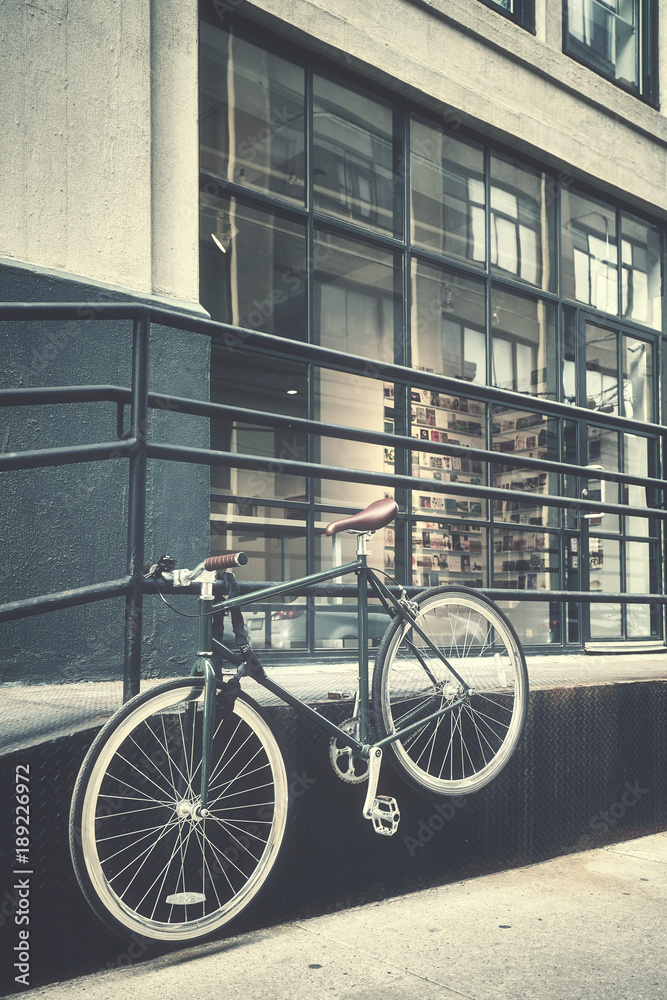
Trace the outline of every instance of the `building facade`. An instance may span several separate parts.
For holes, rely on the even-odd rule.
[[[540,503],[540,494],[578,496],[581,484],[557,471],[539,471],[506,460],[521,455],[651,477],[660,476],[661,438],[647,430],[595,422],[595,413],[660,423],[663,311],[665,121],[659,107],[659,29],[656,3],[416,1],[372,5],[275,3],[203,5],[200,42],[201,301],[215,319],[322,346],[460,380],[442,392],[303,365],[286,371],[219,344],[212,356],[212,397],[318,420],[461,447],[461,455],[439,455],[412,448],[350,443],[343,453],[334,437],[313,442],[234,420],[213,425],[215,448],[266,455],[276,462],[273,476],[230,470],[212,477],[212,516],[221,544],[247,548],[259,580],[318,568],[331,558],[320,533],[331,511],[358,507],[382,494],[382,487],[281,474],[281,461],[292,457],[420,480],[396,496],[409,517],[375,544],[376,563],[404,583],[420,586],[455,584],[511,591],[658,593],[663,587],[661,528],[657,520],[608,513],[596,518]],[[511,600],[504,602],[526,646],[574,648],[663,641],[660,606]],[[537,406],[491,405],[473,397],[478,384],[589,409],[590,422],[551,416]],[[605,501],[651,506],[642,485],[606,483]],[[272,644],[306,644],[306,630],[282,624],[282,611],[273,616]],[[509,500],[444,491],[443,483],[510,489]],[[466,450],[486,450],[505,456],[498,464],[466,457]],[[311,643],[328,645],[316,619]]]
[[[576,505],[584,486],[609,503],[659,509],[663,497],[641,485],[641,477],[662,478],[664,289],[667,129],[660,89],[667,34],[656,0],[408,0],[362,4],[316,0],[216,0],[105,4],[7,2],[1,10],[9,101],[5,102],[2,266],[3,300],[124,298],[168,305],[229,324],[370,359],[366,374],[247,351],[242,338],[213,340],[155,337],[154,390],[206,398],[219,402],[385,434],[382,444],[266,428],[258,419],[221,418],[211,421],[211,448],[265,457],[265,471],[219,468],[186,472],[158,472],[153,492],[155,545],[187,562],[210,509],[212,552],[242,547],[249,555],[248,579],[270,580],[302,575],[330,563],[322,528],[332,518],[394,491],[405,516],[372,545],[374,563],[406,585],[463,584],[498,592],[525,645],[538,650],[664,646],[664,616],[661,604],[530,600],[530,591],[643,594],[664,592],[662,520],[617,511],[586,519]],[[103,374],[98,349],[47,351],[53,325],[30,333],[9,329],[5,385],[85,381],[117,381],[115,349],[107,343]],[[295,650],[340,648],[328,634],[318,599],[268,609],[257,619],[256,643]],[[74,522],[67,506],[55,515],[60,536],[97,538],[101,510],[109,513],[103,531],[119,534],[114,476],[91,479],[89,500]],[[375,483],[293,473],[291,460],[375,473]],[[80,544],[70,560],[49,572],[55,590],[94,572]],[[565,465],[591,466],[636,477],[636,483],[580,481]],[[172,421],[167,430],[188,443],[208,443],[208,429]],[[10,485],[12,510],[24,509],[36,486]],[[10,581],[24,580],[21,546]],[[511,391],[517,398],[484,396],[485,388]],[[569,497],[569,507],[540,501],[544,497]],[[11,678],[20,654],[8,654]],[[26,433],[18,416],[11,433]]]

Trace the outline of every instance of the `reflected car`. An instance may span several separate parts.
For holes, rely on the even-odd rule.
[[[244,620],[250,641],[254,646],[275,649],[297,649],[306,647],[307,606],[298,601],[293,604],[279,608],[269,607],[264,610],[244,610]],[[342,604],[317,607],[315,614],[315,645],[320,648],[342,649],[356,646],[358,637],[358,618],[356,606]],[[377,646],[390,623],[389,614],[369,610],[368,623],[370,644]]]

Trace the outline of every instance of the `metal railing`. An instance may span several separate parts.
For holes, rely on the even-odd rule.
[[[639,507],[556,494],[531,493],[531,503],[583,513],[614,513],[665,521],[664,480],[596,469],[565,462],[365,430],[309,419],[148,392],[150,324],[209,337],[230,347],[410,387],[452,393],[496,405],[647,436],[667,442],[667,428],[507,390],[473,384],[469,382],[206,320],[163,308],[127,303],[0,303],[0,322],[128,320],[133,327],[131,387],[103,385],[0,389],[0,407],[109,401],[117,405],[116,439],[95,444],[22,451],[0,455],[0,472],[99,461],[126,459],[129,465],[129,496],[127,522],[127,575],[118,579],[42,595],[0,605],[0,623],[125,595],[125,646],[124,697],[138,692],[140,675],[143,595],[155,590],[155,584],[143,579],[146,512],[146,467],[148,458],[267,472],[275,460],[253,455],[152,442],[148,440],[149,410],[163,409],[201,417],[225,417],[273,428],[285,428],[310,434],[446,456],[473,458],[488,463],[636,486],[655,491],[656,506]],[[281,472],[313,478],[376,485],[392,489],[424,490],[427,481],[429,492],[479,499],[527,502],[525,493],[496,487],[422,479],[405,474],[373,472],[281,458]],[[530,591],[481,588],[491,599],[595,603],[667,604],[667,595],[551,590]],[[353,586],[328,586],[327,595],[353,594]],[[267,585],[262,581],[242,584],[244,593]],[[124,431],[124,407],[130,406],[130,427]],[[321,597],[321,587],[311,592]]]

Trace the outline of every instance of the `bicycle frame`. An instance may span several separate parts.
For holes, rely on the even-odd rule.
[[[237,690],[242,677],[248,676],[344,744],[362,759],[369,759],[372,749],[382,748],[429,722],[451,712],[464,702],[469,692],[469,687],[428,635],[424,632],[404,595],[397,599],[368,564],[364,536],[360,534],[356,560],[306,577],[264,588],[251,594],[215,602],[213,595],[213,574],[210,582],[202,582],[202,591],[198,601],[199,636],[197,658],[193,673],[205,673],[201,787],[201,809],[206,810],[210,767],[210,752],[214,723],[216,683],[222,680],[221,670],[214,664],[213,655],[216,651],[236,668],[236,674],[225,683],[231,693]],[[338,726],[266,674],[261,666],[254,666],[244,661],[243,657],[213,636],[213,615],[218,612],[228,612],[257,602],[298,591],[305,587],[324,583],[354,573],[357,579],[358,631],[358,738]],[[392,617],[399,615],[410,624],[461,685],[462,696],[428,715],[423,715],[381,740],[370,744],[370,700],[368,644],[368,592],[369,586]]]

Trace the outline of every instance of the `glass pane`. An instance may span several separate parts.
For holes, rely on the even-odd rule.
[[[562,221],[562,290],[564,296],[590,305],[597,309],[614,314],[618,314],[617,251],[616,215],[612,207],[574,192],[563,185],[561,189]]]
[[[412,585],[417,586],[435,586],[448,584],[475,587],[485,587],[487,578],[486,565],[486,532],[481,526],[459,525],[437,520],[421,520],[414,524],[412,535]]]
[[[339,372],[322,369],[315,372],[313,378],[316,419],[326,422],[347,425],[356,429],[382,432],[384,428],[384,390],[382,381],[374,380]],[[313,440],[314,460],[326,465],[360,471],[393,474],[393,449],[361,442],[324,436]],[[322,478],[313,480],[317,500],[329,504],[344,503],[355,509],[361,509],[386,495],[381,487]]]
[[[559,641],[560,629],[560,606],[549,602],[511,601],[499,601],[498,606],[508,616],[518,635],[521,642],[526,645],[539,645]]]
[[[413,117],[411,121],[411,198],[412,238],[415,242],[452,257],[483,266],[485,260],[485,195],[483,150],[474,144],[452,136],[442,129]]]
[[[393,110],[390,105],[315,74],[314,80],[313,143],[314,207],[342,219],[360,223],[367,227],[399,235],[401,228],[399,213],[396,209],[400,201],[395,199]]]
[[[412,275],[412,366],[418,368],[482,384],[486,384],[485,286],[482,281],[461,276],[429,264],[413,260]]]
[[[314,254],[314,306],[313,329],[315,342],[331,349],[369,357],[390,363],[394,361],[394,336],[395,314],[399,301],[395,288],[396,279],[393,254],[369,246],[360,242],[326,233],[317,233]]]
[[[411,434],[421,443],[412,451],[412,475],[424,481],[422,487],[413,493],[413,510],[422,513],[427,509],[465,518],[486,518],[486,501],[480,497],[470,498],[448,493],[434,484],[453,482],[474,486],[483,485],[486,481],[486,464],[475,458],[466,455],[465,448],[484,449],[486,440],[486,409],[483,403],[456,396],[412,387],[411,393]],[[460,449],[456,455],[448,455],[430,446],[444,444]]]
[[[536,526],[556,525],[560,522],[558,508],[545,506],[539,502],[539,494],[558,494],[557,475],[508,462],[498,461],[492,468],[492,486],[528,497],[525,501],[514,495],[505,500],[495,499],[493,503],[494,520]],[[557,456],[557,422],[541,414],[494,406],[492,427],[493,435],[492,449],[500,455],[523,456],[529,458],[555,460]],[[537,533],[539,548],[544,548],[546,535]]]
[[[590,591],[619,593],[621,589],[620,556],[620,543],[615,540],[590,536],[589,542]],[[613,639],[621,637],[621,605],[590,603],[590,633],[592,639]]]
[[[559,542],[558,535],[547,532],[531,530],[496,528],[494,534],[493,586],[505,589],[534,590],[551,590],[558,589],[559,569]]]
[[[491,235],[490,256],[492,269],[527,282],[546,290],[555,290],[554,241],[554,198],[546,186],[547,175],[494,155],[491,159]]]
[[[314,309],[313,326],[315,342],[325,347],[353,354],[362,354],[390,364],[394,358],[394,312],[398,299],[394,292],[394,261],[393,254],[370,248],[354,240],[323,234],[317,235],[314,256]],[[322,421],[382,432],[384,428],[385,393],[383,381],[322,369],[314,374],[316,418]],[[385,471],[385,447],[350,442],[345,443],[343,463],[340,439],[325,439],[319,442],[319,460],[326,464],[381,472]],[[343,502],[360,508],[378,498],[377,488],[334,481],[321,481],[321,500],[328,502]]]
[[[316,597],[313,602],[315,647],[321,649],[356,649],[358,645],[358,608],[355,598],[338,596]],[[332,539],[323,534],[325,525],[340,515],[325,513],[320,513],[316,524],[315,555],[315,571],[328,570],[331,566],[354,561],[356,557],[356,537],[345,533],[338,534]],[[369,604],[369,646],[377,647],[390,622],[389,616],[377,599],[370,599]],[[393,525],[377,533],[373,538],[368,558],[369,565],[379,571],[385,570],[383,542],[387,543],[387,551],[393,552]],[[356,581],[353,574],[332,582],[332,587],[337,584],[354,585]],[[380,499],[382,494],[377,493],[373,499]]]
[[[589,425],[587,436],[587,460],[585,464],[612,472],[620,471],[619,457],[619,436],[617,432],[605,427]],[[608,532],[616,532],[620,530],[620,520],[617,514],[605,513],[597,517],[588,518],[590,527],[601,526],[601,530]],[[621,502],[621,490],[618,484],[606,480],[604,487],[604,498],[607,503],[617,504]],[[602,500],[601,479],[596,479],[593,473],[590,479],[582,484],[583,488],[589,488],[589,500]]]
[[[300,202],[304,201],[304,110],[305,76],[303,68],[271,52],[201,21],[200,60],[200,169],[234,182]]]
[[[637,218],[626,213],[622,213],[622,292],[623,316],[640,323],[644,323],[656,329],[661,329],[662,305],[662,278],[663,232],[659,227],[651,226]]]
[[[307,461],[306,435],[287,429],[272,428],[240,419],[216,417],[211,420],[211,447],[219,451],[260,456],[268,459],[266,469],[248,470],[217,466],[211,466],[211,489],[213,493],[230,493],[240,497],[248,507],[255,506],[257,498],[305,501],[305,478],[288,472],[283,463],[287,461]],[[274,358],[268,359],[238,349],[213,343],[211,358],[211,400],[240,408],[254,408],[272,413],[305,417],[307,413],[307,366]],[[254,579],[271,579],[265,576]]]
[[[565,306],[562,313],[563,321],[563,350],[562,373],[562,401],[576,404],[576,369],[578,334],[578,315],[575,309]]]
[[[655,577],[651,564],[652,560],[656,563],[654,547],[639,542],[626,542],[626,592],[637,594],[648,594],[654,592]],[[652,626],[652,608],[649,604],[627,605],[627,632],[628,638],[641,638],[650,637],[655,632]]]
[[[654,442],[640,436],[624,434],[624,471],[640,478],[649,476],[649,444],[653,452]],[[654,531],[652,523],[648,518],[640,517],[626,517],[626,534],[646,537]],[[625,500],[631,508],[647,507],[647,492],[644,487],[632,484],[624,486]]]
[[[211,555],[242,550],[248,555],[249,561],[243,572],[244,579],[280,581],[287,580],[305,575],[305,543],[306,523],[303,511],[296,508],[267,506],[249,499],[238,498],[232,501],[216,501],[212,504],[211,525]],[[280,602],[291,601],[283,597]]]
[[[492,385],[550,399],[558,399],[558,375],[555,306],[549,303],[519,295],[494,287],[492,291],[491,320],[492,340]]]
[[[624,416],[641,421],[652,422],[654,418],[653,395],[653,346],[647,342],[625,336],[623,340],[623,396]]]
[[[602,73],[634,89],[639,86],[639,0],[568,0],[568,50]]]
[[[308,271],[304,225],[287,219],[276,213],[260,211],[242,204],[238,199],[223,199],[203,194],[201,198],[200,219],[200,301],[215,320],[246,328],[300,340],[305,339],[306,321],[306,283]]]
[[[619,388],[617,348],[618,340],[616,332],[593,324],[586,324],[586,404],[589,409],[607,413],[619,414]]]

